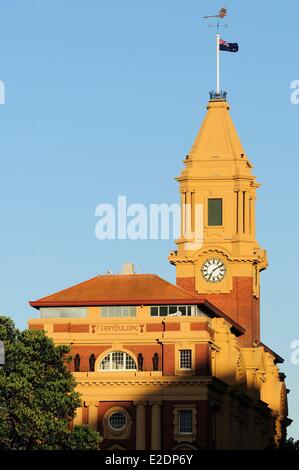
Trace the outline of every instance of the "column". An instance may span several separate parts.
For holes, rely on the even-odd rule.
[[[151,430],[151,450],[160,450],[161,448],[161,402],[154,402],[152,403]]]
[[[192,214],[191,205],[191,193],[192,192],[188,191],[186,193],[186,200],[185,219],[185,223],[186,237],[188,241],[191,241],[192,240],[191,233],[191,218]]]
[[[238,214],[237,213],[238,221],[238,233],[240,236],[243,232],[243,191],[239,190],[237,192],[238,202],[237,206]]]
[[[253,200],[251,196],[249,198],[249,233],[251,236],[252,232],[252,206]]]
[[[227,391],[222,397],[222,402],[220,411],[217,416],[218,421],[217,426],[217,450],[226,450],[230,449],[230,397]]]
[[[88,405],[88,423],[94,430],[98,431],[98,410],[99,402],[89,402]]]
[[[76,425],[81,425],[82,423],[83,411],[82,407],[76,409],[76,413],[74,419],[73,418],[73,423],[74,427]]]
[[[254,425],[254,410],[252,406],[251,405],[248,409],[247,429],[246,436],[247,434],[247,438],[245,446],[245,450],[254,450],[255,448],[255,441],[254,430],[255,432]]]
[[[186,226],[185,222],[186,218],[185,210],[186,208],[186,194],[187,193],[183,192],[181,194],[181,237],[179,238],[183,239],[185,238]]]
[[[235,192],[235,229],[237,235],[239,232],[239,192],[237,189]]]
[[[244,216],[244,226],[245,224],[244,230],[245,228],[244,232],[249,234],[250,232],[250,205],[249,192],[247,191],[245,191],[244,196],[245,200],[244,201],[244,207],[245,211]]]
[[[254,238],[255,236],[255,196],[252,196],[251,199],[251,233]]]
[[[195,194],[194,189],[191,193],[191,231],[195,234],[194,238],[196,238],[197,233],[196,232],[195,217],[196,213],[195,206],[196,208],[195,199]]]
[[[136,450],[146,450],[146,402],[137,402],[133,404],[136,405]]]

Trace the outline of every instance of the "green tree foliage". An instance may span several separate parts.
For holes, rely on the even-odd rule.
[[[98,433],[94,431],[88,426],[76,426],[71,430],[69,424],[75,413],[76,408],[81,405],[80,396],[75,390],[75,379],[65,366],[66,359],[70,349],[66,346],[55,346],[52,340],[46,336],[44,332],[30,330],[18,331],[10,318],[0,316],[0,340],[4,341],[5,351],[5,364],[0,367],[0,449],[97,449],[101,438]]]
[[[294,439],[295,438],[290,437],[283,443],[281,445],[279,449],[282,450],[294,450],[299,451],[299,441]]]

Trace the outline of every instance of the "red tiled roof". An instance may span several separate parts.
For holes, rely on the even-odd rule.
[[[28,302],[33,307],[39,309],[40,307],[87,306],[116,305],[158,305],[169,304],[175,305],[179,304],[196,305],[200,305],[206,308],[210,312],[211,316],[222,317],[229,321],[234,331],[237,335],[244,334],[245,330],[235,322],[204,298],[194,295],[154,274],[138,274],[122,275],[99,275],[86,281],[37,300]]]
[[[197,298],[181,288],[170,283],[156,275],[150,274],[134,274],[130,275],[100,275],[81,283],[35,301],[30,302],[30,305],[34,307],[50,306],[107,305],[121,305],[142,304],[147,305],[163,303],[172,304],[180,303],[195,304],[199,302]]]

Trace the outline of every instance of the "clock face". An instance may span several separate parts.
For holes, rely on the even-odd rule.
[[[204,277],[208,282],[212,282],[214,283],[222,281],[226,273],[226,267],[223,261],[219,259],[213,258],[212,259],[208,259],[203,265],[201,270]]]

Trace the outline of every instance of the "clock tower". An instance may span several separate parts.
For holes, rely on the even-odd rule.
[[[178,250],[170,253],[169,260],[176,268],[177,285],[192,293],[208,300],[236,322],[247,330],[241,341],[243,346],[251,346],[260,342],[260,272],[267,267],[267,252],[258,245],[255,233],[255,209],[256,191],[259,186],[252,172],[253,167],[242,146],[229,112],[230,108],[225,93],[211,95],[204,121],[189,154],[184,161],[184,168],[177,180],[180,184],[181,202],[181,237],[176,242]]]

